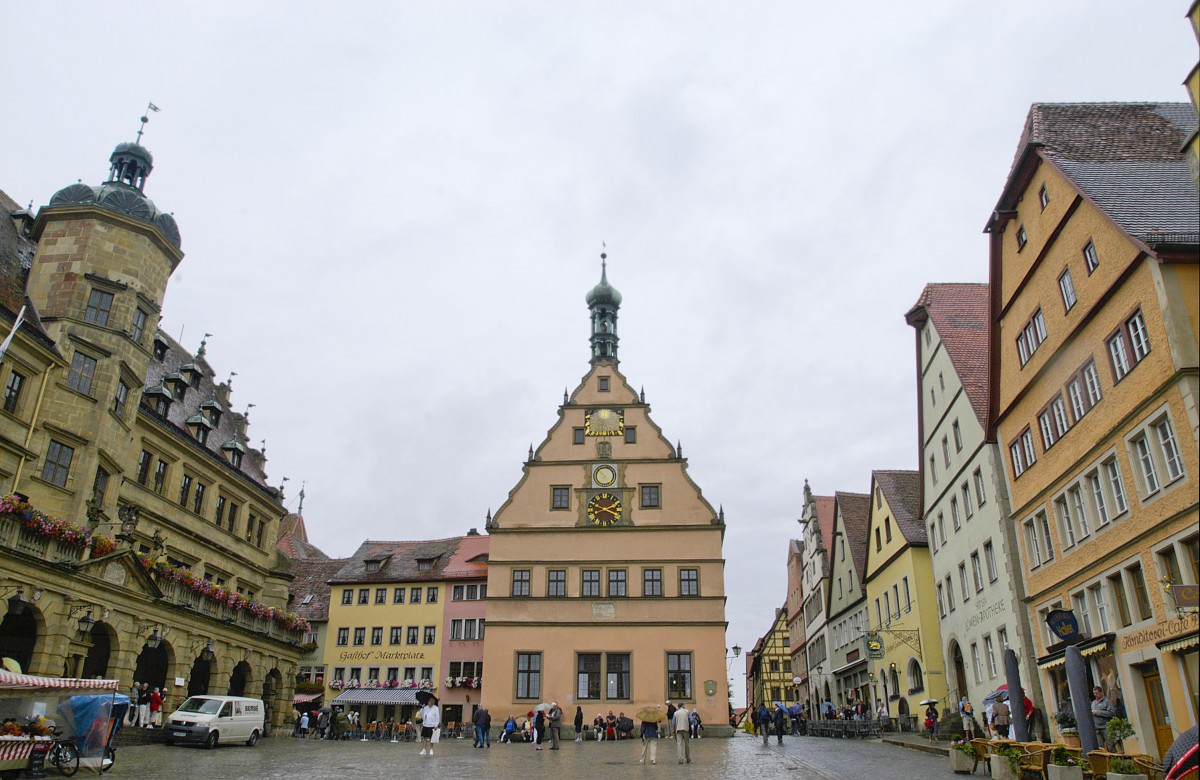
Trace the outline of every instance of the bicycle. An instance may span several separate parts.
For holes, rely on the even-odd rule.
[[[79,753],[74,738],[61,738],[62,731],[56,731],[52,734],[55,738],[48,753],[46,761],[57,769],[63,775],[69,777],[74,775],[78,771],[80,760]]]

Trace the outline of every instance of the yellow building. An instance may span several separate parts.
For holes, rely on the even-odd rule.
[[[495,720],[527,711],[540,701],[557,701],[567,713],[582,705],[589,723],[599,711],[632,714],[642,706],[671,699],[697,709],[708,728],[728,728],[723,540],[725,518],[704,499],[689,475],[681,447],[671,445],[649,416],[650,407],[617,368],[617,312],[621,297],[602,274],[601,282],[586,296],[591,313],[591,367],[579,385],[558,409],[558,420],[524,465],[522,478],[488,525],[491,538],[488,583],[487,687],[483,699]]]
[[[439,686],[444,630],[444,603],[450,596],[444,572],[461,540],[461,536],[441,540],[397,542],[365,541],[329,582],[330,598],[325,640],[326,701],[360,713],[363,722],[389,719],[408,720],[417,702],[415,694],[419,689],[436,690]]]
[[[0,492],[11,495],[0,514],[0,585],[22,604],[11,605],[0,626],[0,651],[34,674],[104,676],[165,688],[168,708],[195,691],[263,695],[277,726],[290,710],[292,687],[304,623],[287,610],[290,563],[274,548],[278,521],[284,514],[281,490],[267,483],[265,454],[248,446],[248,418],[231,410],[231,383],[220,381],[205,355],[204,341],[194,353],[157,329],[169,278],[183,258],[177,222],[143,194],[152,166],[151,154],[138,144],[122,143],[111,154],[108,180],[99,185],[71,184],[58,191],[35,216],[0,196],[0,288],[7,327],[23,304],[26,317],[0,367],[5,396],[0,418]]]
[[[900,718],[918,715],[924,711],[919,702],[929,699],[938,700],[940,709],[947,705],[947,688],[942,659],[934,583],[926,533],[920,514],[920,477],[917,471],[877,471],[872,473],[865,573],[865,580],[871,628],[867,635],[869,646],[882,646],[882,657],[872,658],[873,698],[886,702],[890,717]]]
[[[748,656],[747,693],[746,705],[756,707],[764,703],[772,712],[776,701],[788,706],[796,701],[797,688],[793,681],[793,669],[787,631],[787,608],[776,609],[776,616],[769,631],[758,639]]]
[[[1055,608],[1072,611],[1083,633],[1081,645],[1093,681],[1125,709],[1137,733],[1125,748],[1160,756],[1179,732],[1196,722],[1197,623],[1195,610],[1183,610],[1163,586],[1197,583],[1198,468],[1197,434],[1200,202],[1181,149],[1197,122],[1191,104],[1138,104],[1035,104],[1030,111],[1014,166],[988,227],[991,239],[991,428],[1006,456],[1013,521],[1019,524],[1025,589],[1040,652],[1038,663],[1048,707],[1058,708],[1068,699],[1063,670],[1064,645],[1049,633],[1045,618]]]

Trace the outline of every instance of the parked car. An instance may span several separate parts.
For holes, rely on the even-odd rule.
[[[234,744],[240,742],[253,747],[264,731],[265,708],[261,699],[227,696],[190,696],[175,712],[170,715],[164,728],[166,744],[185,743],[199,743],[210,749],[222,743]]]

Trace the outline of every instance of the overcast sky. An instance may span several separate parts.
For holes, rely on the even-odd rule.
[[[1187,101],[1182,81],[1198,56],[1183,0],[952,2],[899,3],[729,2],[455,3],[25,3],[6,7],[0,38],[9,98],[0,129],[0,189],[37,208],[68,183],[103,181],[113,145],[133,138],[147,101],[158,104],[143,141],[156,158],[145,192],[179,221],[186,257],[171,280],[162,327],[192,349],[210,331],[208,358],[222,379],[235,370],[234,408],[253,403],[251,439],[266,439],[271,480],[288,476],[288,507],[306,481],[304,513],[312,541],[334,556],[349,555],[363,538],[414,539],[463,534],[501,504],[519,479],[527,448],[543,440],[563,396],[588,370],[586,291],[598,280],[600,242],[608,242],[610,281],[622,292],[620,368],[645,394],[666,437],[682,442],[691,475],[727,518],[728,645],[752,646],[785,600],[787,539],[798,536],[804,479],[820,494],[867,490],[872,468],[916,468],[914,337],[902,317],[928,281],[986,281],[985,222],[1000,193],[1031,101]],[[742,699],[740,661],[734,667],[736,700]]]

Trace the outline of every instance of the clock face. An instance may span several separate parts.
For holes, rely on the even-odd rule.
[[[596,467],[593,472],[593,480],[594,484],[600,487],[609,487],[615,484],[617,475],[615,468],[607,463]]]
[[[598,526],[608,526],[613,525],[620,521],[622,508],[620,500],[617,496],[609,493],[599,493],[588,502],[587,509],[587,515],[590,522]]]
[[[586,436],[612,436],[624,434],[623,411],[610,409],[596,409],[586,412],[585,425]]]

